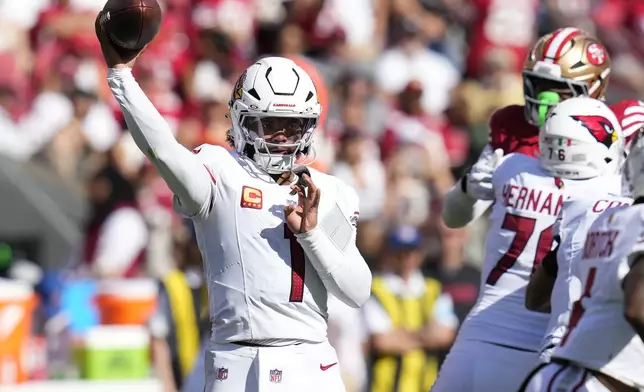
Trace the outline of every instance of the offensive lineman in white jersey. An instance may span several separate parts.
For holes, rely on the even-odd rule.
[[[572,305],[582,294],[582,283],[572,272],[572,260],[577,260],[577,254],[582,250],[587,230],[598,215],[609,209],[631,204],[630,191],[630,182],[626,176],[627,166],[620,163],[614,166],[619,172],[605,174],[606,183],[602,187],[579,199],[565,201],[557,226],[557,233],[560,238],[557,248],[548,254],[531,278],[526,295],[526,307],[532,310],[550,313],[550,321],[540,349],[540,362],[549,362],[554,347],[559,344],[566,330]],[[618,117],[606,112],[605,117],[614,124],[619,124]],[[629,152],[630,140],[626,139],[624,149],[623,157]]]
[[[540,159],[520,154],[511,154],[505,157],[495,170],[492,182],[495,198],[491,217],[492,223],[486,242],[486,254],[479,300],[461,327],[457,339],[441,369],[432,391],[437,392],[482,391],[515,392],[537,361],[538,351],[549,320],[548,315],[530,311],[525,308],[525,290],[530,277],[545,255],[552,249],[554,225],[565,200],[604,186],[602,175],[617,163],[623,140],[620,128],[599,128],[587,123],[596,113],[613,114],[601,101],[585,97],[576,97],[565,101],[554,108],[540,131],[539,145],[541,153]]]
[[[572,262],[583,249],[586,232],[596,217],[605,211],[632,203],[632,198],[620,196],[618,191],[620,187],[617,181],[607,181],[604,187],[589,195],[583,195],[584,199],[568,200],[564,203],[560,217],[555,227],[560,239],[556,249],[550,252],[544,259],[537,270],[532,276],[526,292],[526,307],[531,310],[550,314],[550,321],[540,349],[539,358],[541,362],[549,362],[554,347],[559,344],[568,324],[569,314],[573,304],[582,294],[581,282],[572,274]]]
[[[235,85],[229,105],[232,122],[230,136],[235,152],[214,145],[203,145],[191,153],[175,140],[169,127],[138,85],[131,72],[134,61],[121,60],[100,29],[97,17],[97,32],[108,67],[108,83],[121,108],[130,131],[138,146],[156,167],[175,195],[175,207],[194,221],[208,285],[212,335],[206,355],[206,392],[239,391],[344,391],[336,353],[327,340],[327,296],[329,292],[351,307],[360,307],[370,296],[371,274],[355,243],[359,201],[354,190],[333,177],[297,164],[311,149],[312,137],[320,117],[321,108],[314,83],[306,72],[290,60],[278,57],[263,58],[249,67]]]
[[[529,379],[524,391],[537,392],[555,390],[565,392],[590,392],[617,391],[632,392],[644,390],[644,266],[644,157],[644,139],[638,134],[627,160],[631,177],[634,201],[632,206],[625,205],[605,211],[593,222],[587,232],[582,250],[576,254],[573,264],[573,272],[583,283],[583,295],[575,302],[570,316],[568,329],[561,342],[554,350],[550,364],[541,364]]]

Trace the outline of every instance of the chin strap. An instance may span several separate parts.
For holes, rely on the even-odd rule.
[[[297,179],[296,184],[302,188],[306,197],[307,191],[308,187],[307,183],[304,181],[303,176],[302,174],[306,174],[310,176],[310,172],[306,168],[300,172],[296,173],[298,174],[293,173],[297,175]],[[289,193],[292,195],[296,195],[298,191],[294,190]]]
[[[293,167],[293,171],[298,172],[304,171],[317,160],[318,154],[317,156],[317,151],[313,145],[312,144],[307,147],[307,152],[305,156],[304,154],[304,159],[308,159],[302,163],[298,163],[296,159],[296,164],[294,168]]]

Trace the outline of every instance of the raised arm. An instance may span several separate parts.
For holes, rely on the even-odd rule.
[[[207,170],[196,156],[176,141],[169,126],[145,94],[132,75],[132,68],[136,58],[122,58],[111,45],[100,27],[100,13],[96,22],[96,33],[99,40],[104,57],[109,68],[107,78],[111,91],[118,102],[123,113],[127,126],[139,148],[155,166],[170,188],[179,199],[184,210],[192,217],[204,218],[210,213],[213,197],[213,181]]]
[[[461,187],[462,180],[454,185],[446,194],[443,202],[442,217],[444,222],[447,227],[452,229],[461,228],[467,225],[485,213],[489,207],[493,204],[493,201],[483,200],[477,200],[466,194]]]
[[[492,180],[494,171],[502,159],[503,153],[501,149],[492,150],[492,147],[488,145],[482,152],[478,160],[466,174],[450,189],[444,197],[442,215],[445,225],[450,228],[459,228],[465,226],[483,214],[494,203],[494,191],[492,185]]]

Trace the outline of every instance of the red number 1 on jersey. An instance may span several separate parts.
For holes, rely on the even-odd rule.
[[[561,345],[565,344],[569,336],[571,331],[576,327],[585,311],[582,304],[582,300],[585,298],[590,298],[591,294],[591,290],[595,280],[596,274],[596,268],[594,267],[589,269],[589,272],[585,284],[584,291],[582,295],[573,305],[569,321],[568,327],[561,341]]]
[[[291,286],[289,302],[302,302],[304,290],[305,264],[305,255],[303,250],[297,241],[294,235],[285,222],[284,227],[284,238],[289,240],[290,245],[291,265],[292,272],[291,277]]]
[[[505,255],[499,259],[495,266],[491,271],[486,281],[488,285],[495,285],[501,276],[513,266],[518,258],[525,249],[529,240],[534,232],[537,220],[534,218],[523,217],[509,213],[505,215],[502,228],[506,230],[513,231],[515,235]],[[533,261],[532,273],[536,270],[543,259],[547,255],[551,248],[553,239],[553,225],[542,231],[539,236],[536,253]]]

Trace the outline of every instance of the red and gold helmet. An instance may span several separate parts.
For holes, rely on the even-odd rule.
[[[550,108],[562,100],[575,96],[587,96],[598,99],[602,99],[606,90],[611,67],[611,60],[605,48],[599,40],[580,29],[567,27],[541,37],[534,46],[524,64],[523,73],[526,118],[531,124],[541,126]]]

